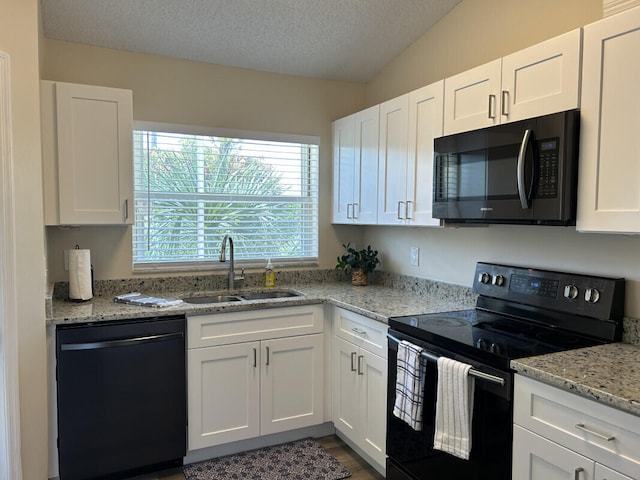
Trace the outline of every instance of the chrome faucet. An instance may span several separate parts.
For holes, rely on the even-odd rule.
[[[228,289],[232,291],[235,287],[235,281],[244,281],[244,268],[243,268],[240,276],[235,276],[234,265],[234,247],[232,237],[226,233],[222,241],[220,255],[220,262],[226,262],[226,245],[228,240],[230,251],[230,259],[228,273]]]

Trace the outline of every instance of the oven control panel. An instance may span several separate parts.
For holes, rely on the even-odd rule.
[[[624,279],[536,269],[479,262],[476,267],[473,290],[477,294],[526,305],[601,319],[621,319],[623,315],[625,283]]]

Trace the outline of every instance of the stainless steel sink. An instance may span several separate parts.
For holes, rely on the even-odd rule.
[[[227,302],[237,302],[243,300],[239,296],[231,295],[211,295],[207,296],[202,296],[186,297],[182,299],[185,303],[198,304],[220,303]]]
[[[294,297],[300,296],[301,294],[292,291],[282,290],[273,290],[269,291],[250,292],[239,295],[244,299],[249,301],[251,300],[272,299]]]

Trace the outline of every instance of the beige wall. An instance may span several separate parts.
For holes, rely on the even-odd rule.
[[[0,49],[10,55],[11,81],[12,137],[14,179],[15,235],[17,273],[15,283],[17,299],[19,382],[22,468],[24,479],[45,479],[47,472],[47,413],[45,321],[44,307],[45,277],[40,158],[39,88],[37,0],[2,0],[3,13],[0,17]]]
[[[382,263],[385,270],[466,285],[471,285],[476,261],[500,262],[545,268],[623,277],[627,279],[626,315],[640,318],[640,237],[577,233],[573,227],[494,226],[437,229],[389,227],[366,227],[364,240],[382,252]],[[367,104],[374,104],[491,60],[602,18],[602,0],[535,0],[463,0],[453,11],[382,71],[367,88]],[[420,266],[410,267],[410,247],[420,247]]]
[[[42,79],[133,89],[134,120],[163,122],[248,130],[320,136],[320,267],[333,268],[340,245],[351,235],[344,228],[330,226],[331,188],[331,121],[363,108],[365,87],[361,84],[316,80],[213,65],[164,57],[136,54],[46,39]],[[91,249],[96,279],[131,278],[131,229],[116,227],[88,227],[64,230],[53,227],[47,229],[49,277],[53,281],[67,281],[67,275],[63,268],[63,250],[78,244]]]
[[[389,64],[367,87],[367,105],[373,105],[521,49],[602,18],[602,0],[464,0],[417,41]]]

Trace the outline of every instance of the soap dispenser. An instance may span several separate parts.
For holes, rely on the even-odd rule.
[[[275,273],[272,266],[271,259],[268,259],[265,270],[264,277],[264,286],[267,287],[274,287],[275,285]]]

